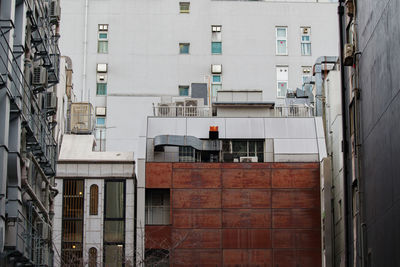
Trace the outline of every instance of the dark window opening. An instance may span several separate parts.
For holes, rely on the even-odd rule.
[[[145,218],[146,216],[145,223],[148,225],[166,225],[170,224],[170,193],[169,189],[146,189],[145,206]]]
[[[158,249],[146,249],[145,256],[145,266],[148,267],[168,267],[169,265],[169,252],[168,250]]]

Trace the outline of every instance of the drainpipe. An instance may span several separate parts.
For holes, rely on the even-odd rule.
[[[83,97],[84,93],[86,90],[86,83],[87,69],[86,71],[87,65],[87,50],[88,22],[88,12],[89,0],[85,0],[85,15],[84,34],[84,40],[83,59],[83,76],[81,94],[81,102],[83,102]],[[89,103],[89,99],[87,99],[88,101]]]
[[[343,172],[344,186],[343,190],[344,194],[344,207],[345,211],[343,215],[343,219],[345,223],[344,229],[345,241],[344,247],[345,253],[345,267],[350,267],[349,254],[349,228],[351,225],[348,218],[350,200],[349,202],[348,189],[349,184],[348,181],[348,146],[347,123],[346,100],[346,89],[344,71],[344,51],[343,47],[344,43],[343,19],[344,11],[344,0],[339,0],[338,9],[339,30],[340,52],[341,81],[341,89],[342,111],[342,131],[343,139],[342,143],[343,157]]]

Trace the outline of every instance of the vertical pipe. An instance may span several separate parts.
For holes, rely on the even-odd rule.
[[[87,90],[86,85],[87,81],[87,69],[86,71],[87,65],[87,50],[88,22],[88,12],[89,0],[85,0],[85,12],[84,31],[84,40],[83,59],[83,76],[81,94],[81,102],[83,102],[84,97],[83,99],[84,94]],[[87,100],[89,103],[88,93],[87,95]]]

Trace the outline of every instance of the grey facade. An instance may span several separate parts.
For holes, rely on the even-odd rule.
[[[353,45],[353,52],[351,56],[342,55],[342,62],[352,66],[344,67],[343,80],[343,100],[345,108],[344,124],[345,128],[345,182],[347,194],[346,216],[347,220],[347,237],[346,242],[348,249],[347,266],[400,266],[400,234],[398,226],[400,225],[400,179],[398,154],[400,153],[400,93],[399,77],[400,69],[399,65],[400,57],[399,49],[400,31],[400,22],[398,18],[400,11],[400,2],[395,0],[385,0],[379,1],[366,0],[362,1],[347,1],[347,6],[341,16],[342,27],[342,47],[347,43]],[[349,12],[354,14],[348,16]]]
[[[190,13],[181,14],[178,0],[158,1],[136,0],[93,1],[69,0],[63,2],[63,14],[61,28],[62,38],[60,42],[63,53],[71,57],[74,63],[74,85],[79,100],[89,101],[96,107],[106,107],[106,112],[104,130],[107,150],[135,151],[137,157],[144,157],[146,117],[153,114],[152,103],[159,103],[161,96],[179,96],[179,85],[189,86],[189,98],[191,94],[192,84],[205,83],[212,87],[211,64],[222,64],[221,85],[222,90],[239,90],[254,89],[263,91],[263,101],[270,101],[280,104],[285,103],[284,98],[277,97],[277,66],[288,66],[288,88],[295,89],[302,86],[302,67],[311,67],[320,55],[338,55],[338,47],[336,42],[327,42],[338,35],[336,10],[337,4],[326,1],[210,1],[190,1]],[[96,94],[97,81],[96,64],[107,63],[107,93],[103,95]],[[287,27],[287,55],[276,55],[276,27]],[[213,55],[211,48],[212,35],[212,25],[221,25],[222,53]],[[311,31],[311,55],[301,55],[301,27],[309,27]],[[102,23],[108,25],[108,53],[98,53],[99,27]],[[180,54],[179,43],[190,43],[189,54]]]
[[[52,256],[54,252],[52,244],[52,230],[53,204],[54,196],[58,193],[54,186],[55,165],[57,154],[57,144],[54,137],[54,132],[56,108],[55,87],[59,80],[59,67],[58,32],[60,9],[57,1],[32,1],[0,0],[0,146],[0,266],[53,266]]]

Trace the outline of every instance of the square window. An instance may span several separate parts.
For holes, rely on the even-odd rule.
[[[108,31],[108,24],[99,24],[98,26],[98,30],[101,31]]]
[[[180,42],[179,47],[180,54],[189,54],[189,50],[190,44],[188,43],[181,43]]]
[[[179,3],[180,7],[180,13],[189,13],[190,11],[190,2],[181,2]]]
[[[101,96],[106,95],[107,95],[107,83],[97,83],[96,94]]]
[[[179,86],[179,96],[189,96],[189,86]]]
[[[221,54],[222,52],[222,42],[212,42],[212,54]]]
[[[212,32],[221,32],[221,26],[219,25],[213,25],[212,28]]]
[[[96,126],[103,127],[105,126],[105,117],[97,117],[96,120]]]
[[[215,83],[221,83],[221,75],[213,75],[212,78],[212,82]]]

